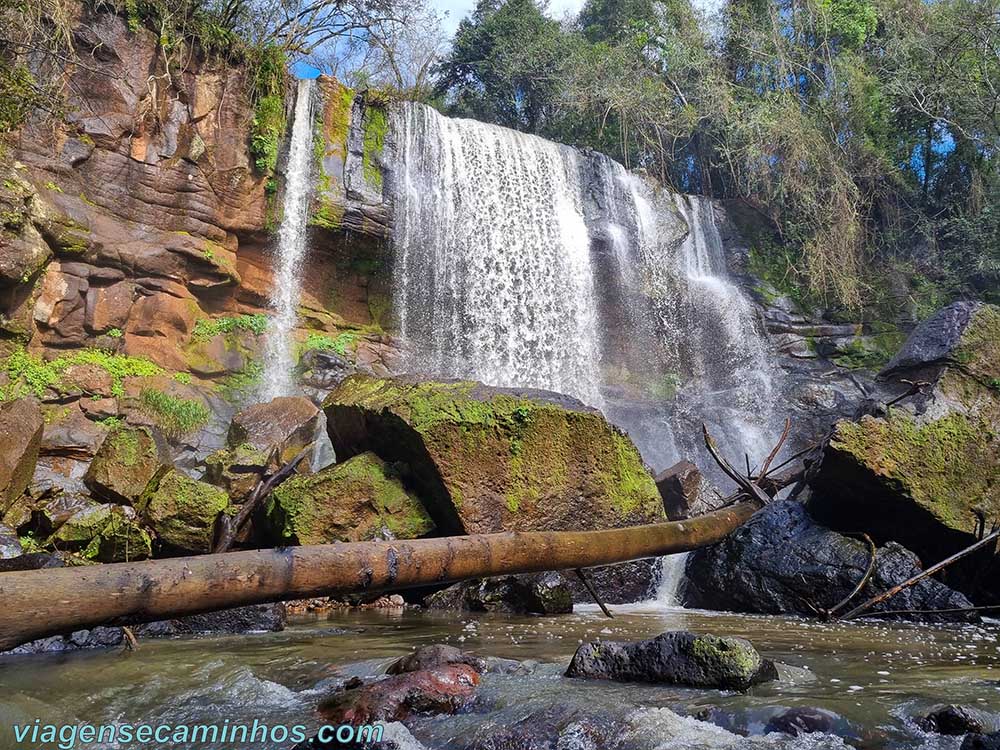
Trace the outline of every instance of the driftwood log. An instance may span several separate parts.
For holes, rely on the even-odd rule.
[[[690,520],[600,531],[503,533],[405,541],[376,541],[236,552],[138,562],[0,573],[0,650],[12,648],[35,639],[103,625],[128,625],[254,604],[311,597],[394,590],[488,576],[589,567],[687,551],[717,543],[749,519],[760,504],[744,502]]]

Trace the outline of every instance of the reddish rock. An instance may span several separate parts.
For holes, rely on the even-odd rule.
[[[320,412],[318,408],[308,399],[303,397],[279,397],[267,403],[253,405],[238,413],[232,420],[227,439],[229,447],[252,446],[254,450],[267,451],[277,448],[282,463],[289,461],[314,441]]]
[[[465,664],[451,664],[420,671],[406,673],[358,687],[351,687],[326,699],[320,706],[321,715],[331,723],[365,724],[377,721],[401,721],[414,714],[452,714],[471,703],[480,679],[478,671]]]
[[[24,492],[32,478],[39,453],[43,432],[43,417],[38,403],[31,399],[21,399],[0,404],[0,514],[4,514]]]
[[[85,325],[88,331],[95,333],[101,333],[113,329],[125,329],[134,296],[134,285],[129,282],[122,281],[106,287],[90,287],[86,298]]]

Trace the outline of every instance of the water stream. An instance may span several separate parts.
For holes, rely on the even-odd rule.
[[[594,607],[582,607],[574,614],[548,619],[412,611],[347,611],[301,623],[279,634],[144,641],[135,654],[107,651],[0,659],[0,749],[10,748],[9,723],[27,718],[51,721],[206,723],[220,720],[320,724],[314,709],[322,695],[348,676],[376,676],[394,658],[419,645],[443,642],[486,655],[538,661],[531,674],[485,676],[476,709],[458,716],[417,718],[410,730],[426,748],[455,750],[491,726],[510,724],[542,708],[558,705],[589,714],[626,713],[636,728],[631,747],[688,750],[767,748],[826,750],[848,746],[873,750],[957,750],[961,739],[924,735],[909,718],[945,701],[973,706],[989,728],[1000,723],[1000,630],[995,626],[943,628],[926,626],[830,623],[779,617],[758,617],[663,608],[659,603],[614,608],[615,618],[609,621]],[[580,640],[645,638],[672,628],[748,637],[764,655],[780,662],[781,679],[741,694],[683,688],[571,680],[561,676]],[[778,735],[760,736],[769,717],[788,707],[819,708],[837,713],[836,731],[853,738],[846,745],[826,734],[794,738]],[[683,718],[701,714],[719,726]],[[284,748],[288,745],[266,743],[259,748]],[[559,748],[586,748],[568,743]]]
[[[297,391],[293,374],[296,362],[293,335],[298,317],[298,308],[301,295],[301,275],[307,248],[307,222],[310,196],[312,188],[311,179],[313,124],[311,115],[313,80],[302,79],[298,83],[285,177],[285,190],[282,215],[275,248],[274,276],[270,302],[274,312],[270,321],[264,356],[264,372],[262,380],[262,400],[267,401],[280,396],[294,395]]]

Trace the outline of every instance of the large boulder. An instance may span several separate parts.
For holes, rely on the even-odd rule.
[[[472,580],[454,584],[425,598],[424,604],[428,609],[521,614],[556,615],[573,612],[573,600],[571,592],[558,573],[550,571],[545,573]]]
[[[210,484],[195,480],[175,469],[169,471],[155,483],[151,483],[138,504],[144,520],[155,532],[159,543],[174,551],[194,553],[211,552],[216,521],[220,515],[231,511],[230,500],[226,492]]]
[[[777,679],[777,670],[772,662],[762,658],[750,642],[740,638],[701,635],[685,631],[669,631],[646,641],[630,642],[601,641],[583,643],[576,651],[566,673],[567,677],[666,684],[742,691],[762,682]]]
[[[115,503],[135,503],[143,494],[149,485],[157,480],[171,468],[169,452],[164,442],[145,427],[121,427],[110,432],[105,438],[93,459],[83,479],[86,486],[96,497]]]
[[[320,544],[341,541],[364,541],[376,538],[395,538],[410,539],[426,535],[434,529],[434,524],[419,499],[405,490],[397,477],[392,475],[385,463],[373,453],[364,453],[310,475],[299,476],[288,480],[275,489],[268,502],[267,512],[270,523],[283,543]]]
[[[809,505],[816,519],[837,530],[866,531],[878,541],[895,540],[918,554],[925,564],[932,564],[972,544],[983,525],[987,528],[1000,517],[1000,307],[962,301],[948,306],[917,327],[880,376],[903,393],[913,383],[925,383],[920,393],[903,399],[886,413],[838,423],[823,452],[822,461],[811,482],[812,494]],[[984,559],[974,556],[946,570],[947,580],[978,600],[1000,601],[997,572],[983,572]]]
[[[240,411],[232,420],[227,440],[230,448],[244,447],[266,452],[277,451],[280,463],[284,464],[293,459],[315,440],[320,411],[309,399],[302,397],[278,397],[267,403],[255,404]]]
[[[32,399],[18,399],[12,401],[0,403],[0,517],[4,514],[24,492],[32,478],[38,457],[43,434],[43,417],[38,403]]]
[[[333,448],[341,459],[371,450],[384,460],[405,462],[411,471],[409,477],[439,527],[447,533],[485,533],[506,530],[558,530],[608,528],[661,521],[665,518],[659,493],[635,446],[597,411],[572,398],[545,391],[495,388],[468,381],[440,382],[405,378],[383,379],[357,374],[346,379],[324,403]]]
[[[758,512],[746,523],[717,545],[692,551],[688,556],[684,594],[685,604],[701,608],[767,614],[793,614],[815,616],[818,610],[832,608],[846,597],[863,578],[870,563],[870,546],[863,541],[842,535],[817,524],[801,503],[791,500],[774,501]],[[896,543],[890,543],[877,550],[875,568],[870,580],[853,601],[857,605],[918,573],[921,568],[917,557]],[[906,610],[959,609],[971,606],[965,597],[932,578],[928,578],[902,591],[870,611]],[[967,619],[969,615],[940,615],[941,619]]]

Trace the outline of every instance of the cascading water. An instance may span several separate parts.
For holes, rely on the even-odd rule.
[[[266,344],[262,396],[266,400],[294,394],[296,390],[293,375],[295,364],[293,334],[298,315],[297,311],[301,292],[301,272],[306,252],[306,232],[311,184],[313,126],[311,114],[312,94],[312,80],[299,80],[287,164],[283,212],[277,239],[273,286],[270,301],[274,314],[271,320]]]
[[[530,135],[469,120],[446,119],[427,106],[411,104],[400,108],[395,125],[401,160],[395,179],[394,224],[396,247],[395,298],[403,338],[415,348],[413,368],[450,377],[468,377],[495,385],[545,388],[573,395],[593,406],[601,407],[597,310],[577,151]]]

